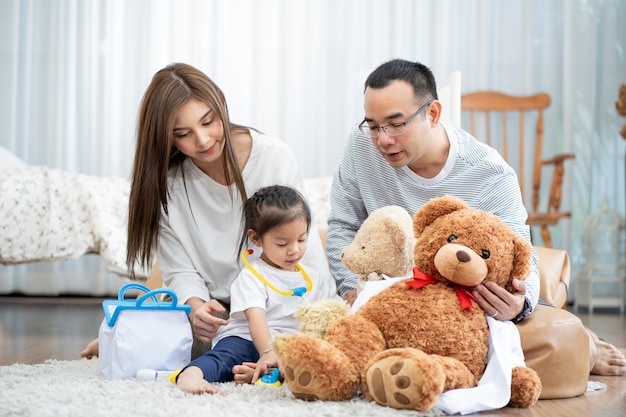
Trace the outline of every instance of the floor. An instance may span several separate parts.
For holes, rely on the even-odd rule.
[[[80,297],[38,297],[0,296],[0,365],[8,365],[16,362],[27,363],[38,363],[50,358],[65,360],[79,359],[81,351],[89,341],[97,336],[99,326],[103,316],[100,298]],[[626,377],[600,377],[592,376],[591,380],[606,384],[607,388],[599,391],[591,392],[579,397],[561,400],[542,400],[529,409],[522,410],[507,408],[493,412],[481,413],[482,416],[508,416],[512,415],[558,417],[563,416],[588,416],[601,417],[626,416]],[[583,322],[602,338],[626,351],[626,315],[611,311],[600,312],[594,311],[593,315],[583,312],[576,313]]]

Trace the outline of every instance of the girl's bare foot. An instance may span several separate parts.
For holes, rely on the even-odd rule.
[[[97,338],[93,340],[92,340],[87,346],[81,353],[81,357],[83,357],[89,359],[94,358],[92,357],[97,357],[99,353],[99,342]]]
[[[201,369],[195,366],[190,366],[178,375],[177,381],[176,383],[177,387],[186,392],[194,394],[200,394],[205,393],[225,395],[226,394],[205,380]]]
[[[255,368],[256,368],[256,362],[244,362],[240,365],[235,365],[233,368],[234,380],[236,384],[250,384],[252,380]]]

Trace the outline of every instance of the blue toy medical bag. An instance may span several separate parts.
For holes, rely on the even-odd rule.
[[[187,305],[178,305],[178,299],[175,293],[169,289],[163,288],[151,291],[143,285],[130,283],[120,289],[117,300],[104,300],[102,304],[105,316],[99,330],[99,368],[101,376],[107,379],[123,379],[135,376],[140,369],[151,369],[169,371],[177,370],[190,363],[193,338],[188,316],[191,307]],[[137,299],[125,300],[125,292],[130,289],[138,289],[147,293]],[[159,301],[157,294],[166,294],[171,299],[167,301]]]

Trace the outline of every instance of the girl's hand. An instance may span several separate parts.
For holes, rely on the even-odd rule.
[[[212,299],[202,304],[192,304],[191,320],[193,332],[196,338],[205,343],[209,343],[215,336],[219,327],[227,324],[227,321],[214,315],[214,313],[225,313],[225,308],[217,300]]]
[[[250,384],[252,380],[256,366],[256,362],[243,362],[242,364],[233,366],[232,372],[233,372],[235,384],[239,385],[242,384]]]
[[[279,368],[279,362],[277,356],[273,350],[269,350],[261,355],[261,356],[257,362],[254,371],[251,382],[253,384],[263,375],[269,372],[270,368]]]

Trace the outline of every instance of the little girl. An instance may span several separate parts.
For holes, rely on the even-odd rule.
[[[245,265],[231,287],[230,317],[228,323],[218,330],[211,350],[191,362],[178,376],[176,384],[181,390],[192,393],[222,393],[212,382],[234,381],[233,366],[248,362],[256,362],[252,382],[263,372],[268,372],[270,367],[279,367],[278,359],[271,345],[272,338],[279,333],[293,334],[299,330],[293,314],[299,305],[334,296],[325,288],[320,288],[317,272],[303,267],[298,263],[305,254],[312,213],[302,195],[293,188],[277,185],[259,189],[243,206],[244,226],[240,244],[240,252],[248,240],[261,250],[260,257],[248,262],[247,257],[253,250],[243,251],[242,258]]]

